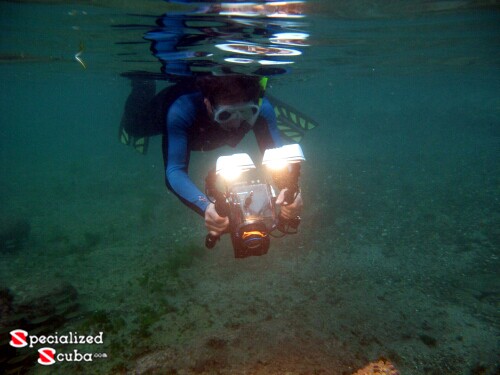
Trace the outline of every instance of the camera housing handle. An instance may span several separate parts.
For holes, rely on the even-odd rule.
[[[279,189],[284,189],[286,188],[284,200],[287,205],[292,204],[295,200],[300,190],[298,182],[299,181],[301,166],[299,163],[289,165],[287,173],[275,173],[273,178]],[[292,234],[296,233],[302,219],[298,216],[291,219],[286,219],[279,213],[277,227],[276,228],[284,234]],[[289,231],[291,227],[293,231]]]
[[[213,197],[215,201],[209,201],[214,204],[217,214],[222,217],[228,217],[230,214],[230,208],[225,196],[222,192],[217,189],[216,184],[217,177],[215,169],[211,169],[205,179],[205,192],[208,197]],[[220,239],[220,235],[213,235],[210,233],[208,233],[205,239],[205,245],[207,249],[212,249]]]

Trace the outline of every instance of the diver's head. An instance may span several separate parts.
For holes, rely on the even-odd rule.
[[[260,110],[258,103],[261,92],[261,88],[258,77],[254,77],[241,75],[231,75],[227,76],[203,76],[198,79],[197,82],[204,96],[204,102],[208,113],[214,122],[226,130],[232,130],[240,128],[244,123],[247,126],[253,126],[258,117]]]

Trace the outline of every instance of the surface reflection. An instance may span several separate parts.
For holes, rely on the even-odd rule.
[[[304,1],[283,2],[261,3],[203,3],[194,9],[190,7],[183,11],[169,12],[155,20],[158,27],[145,33],[144,38],[151,42],[151,52],[162,64],[161,71],[169,76],[183,76],[201,73],[224,74],[237,73],[263,75],[273,75],[287,73],[288,67],[296,62],[294,58],[302,54],[302,48],[307,47],[309,34],[304,31],[307,25],[304,21]]]

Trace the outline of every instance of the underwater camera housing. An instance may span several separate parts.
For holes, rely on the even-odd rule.
[[[229,227],[235,258],[245,258],[251,256],[258,256],[266,254],[270,246],[270,233],[277,229],[284,233],[296,233],[286,231],[284,221],[280,216],[276,215],[274,190],[270,184],[255,177],[256,168],[248,154],[236,154],[229,156],[218,157],[216,169],[210,171],[206,179],[206,193],[208,197],[214,198],[215,209],[220,216],[229,217]],[[273,167],[273,178],[280,189],[287,187],[289,196],[286,200],[290,203],[294,200],[298,190],[299,162],[305,160],[299,145],[289,145],[276,149],[266,150],[262,164]],[[208,234],[205,243],[207,248],[213,248],[219,237]],[[301,220],[297,218],[288,224],[296,230]],[[223,181],[223,192],[216,187],[219,175]],[[297,163],[293,168],[289,168],[290,163]]]

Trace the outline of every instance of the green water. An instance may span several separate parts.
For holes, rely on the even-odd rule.
[[[498,227],[500,90],[499,15],[494,2],[475,7],[467,2],[427,2],[410,5],[398,2],[316,2],[310,10],[311,45],[292,74],[271,79],[269,92],[315,118],[321,126],[308,133],[301,144],[306,157],[301,182],[305,204],[300,234],[273,241],[269,255],[236,261],[227,237],[212,252],[204,249],[205,224],[165,189],[159,138],[153,140],[146,157],[117,142],[118,127],[130,84],[118,74],[124,70],[145,69],[158,73],[160,65],[149,55],[148,44],[124,46],[115,42],[140,39],[144,30],[116,30],[109,25],[138,21],[126,13],[161,14],[167,8],[165,2],[120,2],[86,4],[0,3],[1,51],[0,92],[0,230],[20,221],[30,224],[29,236],[13,251],[0,251],[0,286],[11,290],[18,315],[28,314],[31,302],[68,282],[76,289],[78,308],[63,325],[50,324],[47,334],[75,331],[86,336],[104,331],[104,345],[53,345],[58,352],[106,353],[107,358],[94,358],[92,362],[62,362],[46,367],[37,364],[36,348],[18,348],[13,359],[31,352],[34,362],[20,373],[145,374],[348,374],[381,357],[391,360],[402,374],[496,374],[499,370],[499,236]],[[214,152],[194,155],[189,173],[199,186],[220,153]],[[140,52],[143,63],[124,62],[122,52]],[[73,57],[83,41],[85,70]],[[255,153],[254,140],[248,140],[239,150]],[[0,346],[8,345],[9,335],[2,335]],[[2,327],[2,333],[23,326]]]

